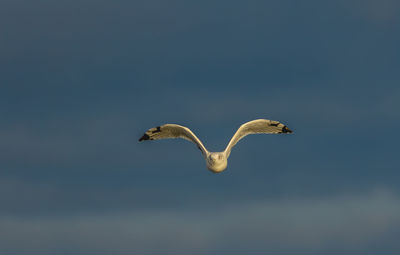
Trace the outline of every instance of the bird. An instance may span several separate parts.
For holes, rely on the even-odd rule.
[[[201,151],[206,163],[207,168],[214,173],[219,173],[223,171],[227,168],[228,160],[232,149],[241,139],[250,134],[259,134],[263,133],[268,134],[288,134],[294,132],[285,125],[277,121],[265,119],[257,119],[245,123],[241,125],[231,139],[224,151],[218,152],[209,152],[197,136],[187,127],[176,124],[166,124],[148,129],[139,140],[139,142],[147,140],[154,140],[174,138],[182,138],[190,141],[196,144],[199,150]]]

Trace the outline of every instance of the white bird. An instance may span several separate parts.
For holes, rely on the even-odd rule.
[[[218,173],[224,171],[227,166],[227,160],[232,149],[240,139],[250,134],[267,133],[273,134],[288,133],[292,133],[292,131],[285,125],[277,121],[262,119],[259,119],[250,121],[241,125],[230,141],[225,150],[221,152],[209,152],[202,143],[190,129],[186,127],[175,124],[167,124],[149,129],[138,141],[149,140],[154,140],[172,138],[182,138],[190,141],[196,144],[201,151],[206,161],[207,168],[214,173]]]

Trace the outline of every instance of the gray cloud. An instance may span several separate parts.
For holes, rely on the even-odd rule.
[[[264,200],[226,204],[212,208],[203,208],[198,211],[159,210],[137,212],[133,211],[120,214],[103,214],[55,217],[51,218],[34,218],[0,217],[0,233],[3,237],[0,241],[0,252],[6,254],[148,254],[242,254],[246,251],[253,254],[261,254],[267,252],[278,254],[338,254],[376,254],[374,248],[383,245],[391,245],[392,250],[388,254],[397,254],[400,250],[398,243],[389,237],[400,227],[400,196],[384,190],[379,189],[364,195],[351,195],[318,199],[287,198],[273,201]]]
[[[361,1],[357,0],[353,2],[352,6],[351,11],[359,14],[363,16],[373,23],[381,26],[385,26],[392,25],[396,22],[398,22],[399,9],[400,5],[398,1],[394,0],[382,0],[384,1],[373,0]],[[360,7],[355,9],[354,6]]]

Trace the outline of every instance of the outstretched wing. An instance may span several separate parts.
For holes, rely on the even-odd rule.
[[[207,155],[207,151],[208,152],[202,143],[195,135],[191,130],[186,127],[175,124],[166,124],[164,125],[149,129],[138,141],[149,140],[167,139],[172,138],[182,138],[190,141],[196,144],[198,148],[202,151],[203,155]]]
[[[236,144],[239,140],[246,136],[250,134],[267,133],[273,134],[288,133],[292,133],[292,131],[283,124],[277,121],[270,120],[264,119],[258,119],[256,120],[250,121],[241,125],[230,141],[225,150],[227,157],[229,157],[231,150]]]

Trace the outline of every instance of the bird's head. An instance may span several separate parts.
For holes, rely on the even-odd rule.
[[[214,153],[210,153],[207,158],[207,165],[208,169],[215,173],[222,172],[227,166],[227,159],[224,153],[222,152],[212,152]]]
[[[223,159],[223,153],[210,153],[209,157],[210,161],[215,162],[219,161]]]

